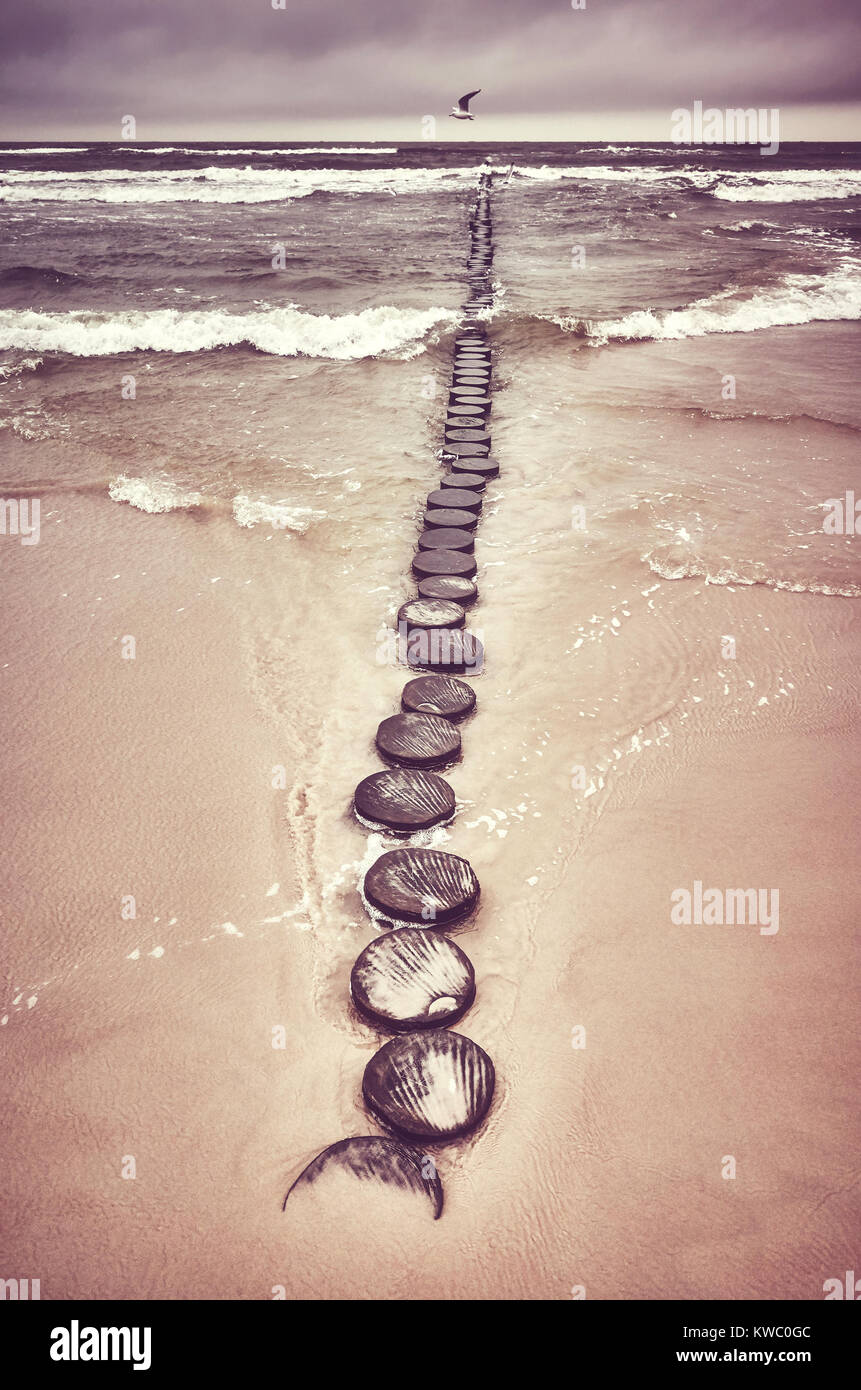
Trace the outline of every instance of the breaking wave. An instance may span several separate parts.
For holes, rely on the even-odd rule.
[[[657,184],[669,181],[676,183],[687,181],[693,186],[705,188],[721,175],[711,171],[684,170],[654,166],[620,166],[598,165],[570,166],[526,166],[514,165],[511,176],[521,179],[542,182],[552,182],[577,179],[593,182],[637,182],[649,184]]]
[[[551,320],[565,331],[576,333],[601,346],[612,341],[674,340],[720,333],[751,332],[770,327],[799,325],[816,321],[855,320],[861,318],[861,278],[856,267],[847,261],[831,272],[820,274],[786,274],[778,285],[751,294],[733,287],[678,309],[665,311],[637,310],[617,320],[590,321],[566,317],[555,317]]]
[[[647,166],[546,166],[514,166],[513,176],[522,179],[549,182],[573,179],[600,182],[629,182],[658,185],[669,182],[684,188],[706,193],[718,199],[736,202],[792,203],[861,196],[861,170],[838,169],[798,170],[773,170],[763,174],[723,170],[700,170]]]
[[[125,503],[149,514],[162,514],[174,511],[204,510],[209,513],[224,513],[227,504],[196,491],[185,489],[169,479],[160,476],[136,477],[121,474],[108,483],[108,493],[112,500]],[[256,499],[239,493],[230,505],[233,518],[242,528],[251,528],[257,525],[267,526],[274,530],[288,530],[295,533],[304,533],[316,521],[325,518],[326,512],[305,506],[296,506],[281,502],[270,502],[263,498]]]
[[[5,155],[25,156],[41,154],[62,154],[85,153],[89,147],[72,147],[47,146],[43,147],[35,147],[0,149],[0,158],[7,156]]]
[[[42,357],[31,358],[27,357],[13,363],[0,364],[0,381],[6,381],[30,371],[36,371],[43,363]]]
[[[733,223],[727,224],[721,224],[719,230],[736,233],[751,231],[758,233],[762,231],[777,230],[782,230],[779,224],[760,219],[742,219]]]
[[[368,193],[417,193],[472,184],[477,173],[474,167],[423,169],[291,169],[229,168],[213,166],[201,169],[164,170],[6,171],[0,177],[0,200],[13,203],[37,201],[126,203],[202,202],[207,203],[256,203],[302,198],[320,192],[353,194]]]
[[[478,173],[489,165],[426,169],[277,169],[208,167],[201,169],[152,170],[122,169],[75,171],[7,171],[0,182],[0,199],[10,202],[46,201],[159,202],[189,201],[229,203],[253,203],[305,197],[317,192],[360,193],[422,193],[430,190],[472,183]],[[642,166],[513,166],[512,177],[534,182],[557,182],[571,179],[604,182],[674,183],[707,189],[721,175],[711,172]],[[147,152],[162,154],[173,152],[170,146]],[[246,152],[222,150],[217,154],[257,153],[250,149]]]
[[[748,173],[717,173],[718,184],[712,191],[715,198],[735,202],[801,202],[861,196],[861,170],[838,169],[834,170],[775,170],[763,175]]]
[[[305,533],[314,521],[323,519],[327,514],[323,511],[303,506],[292,506],[283,502],[272,503],[262,499],[253,499],[242,493],[233,499],[232,508],[234,518],[241,527],[250,528],[258,524],[268,526],[275,530],[288,529],[295,532]]]
[[[481,166],[449,168],[277,169],[213,166],[202,168],[147,170],[142,168],[74,171],[38,170],[6,170],[0,178],[0,199],[9,202],[52,201],[70,202],[147,203],[176,202],[254,203],[301,198],[317,192],[347,193],[418,193],[472,183]],[[548,183],[568,181],[639,184],[658,187],[665,185],[731,202],[788,203],[861,196],[861,170],[796,169],[761,172],[682,168],[665,165],[513,165],[509,176],[518,181]],[[204,151],[182,146],[148,147],[116,147],[136,156],[195,155],[223,158],[234,156],[341,156],[397,153],[397,147],[224,148]],[[510,172],[501,166],[490,170],[507,179]]]
[[[125,502],[145,512],[156,514],[177,510],[196,508],[204,504],[203,496],[200,492],[184,491],[171,481],[159,478],[139,478],[120,475],[109,483],[109,495],[114,501]]]
[[[703,580],[710,585],[732,585],[747,586],[762,585],[773,589],[791,592],[805,592],[830,596],[861,597],[861,586],[851,583],[843,585],[810,579],[796,580],[778,578],[762,572],[764,567],[760,565],[751,565],[751,570],[760,572],[747,573],[728,567],[712,571],[704,561],[692,558],[679,558],[671,553],[650,552],[641,557],[653,573],[666,580],[676,580],[694,578]]]
[[[245,344],[272,355],[351,360],[390,354],[406,360],[425,351],[424,338],[436,327],[456,321],[457,313],[441,308],[418,310],[384,306],[342,316],[314,315],[290,306],[237,315],[217,310],[183,312],[176,310],[131,311],[118,313],[79,311],[44,313],[27,310],[0,310],[0,347],[39,352],[51,351],[86,357],[103,356],[142,350],[184,353]]]
[[[243,148],[196,149],[188,146],[143,147],[128,145],[116,147],[115,152],[139,155],[160,155],[175,153],[191,156],[217,156],[222,157],[256,155],[267,156],[299,156],[323,154],[327,155],[390,154],[399,154],[399,147],[300,147],[278,148],[253,147]]]

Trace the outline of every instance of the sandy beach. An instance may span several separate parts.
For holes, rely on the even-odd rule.
[[[356,888],[375,841],[347,816],[352,786],[375,765],[368,728],[395,707],[401,673],[375,664],[375,598],[363,597],[351,561],[322,573],[300,538],[239,533],[228,518],[152,517],[85,496],[58,500],[48,545],[10,550],[6,580],[22,596],[5,625],[7,707],[14,719],[2,749],[11,847],[3,903],[15,950],[8,977],[22,997],[4,1027],[5,1091],[14,1110],[1,1140],[11,1221],[3,1240],[21,1268],[40,1272],[45,1297],[192,1298],[298,1298],[568,1298],[578,1285],[592,1298],[814,1298],[831,1272],[852,1266],[851,1105],[854,837],[857,629],[854,600],[672,581],[645,598],[621,564],[607,566],[617,588],[583,586],[562,553],[531,548],[555,489],[528,479],[517,423],[500,422],[509,469],[481,543],[507,563],[487,570],[481,618],[490,657],[478,685],[481,715],[465,728],[468,756],[450,777],[463,806],[447,845],[472,861],[484,888],[479,923],[458,938],[475,963],[480,995],[463,1028],[495,1057],[501,1083],[488,1126],[440,1156],[447,1217],[435,1224],[417,1202],[390,1191],[333,1179],[279,1207],[289,1182],[316,1151],[345,1134],[370,1132],[358,1088],[365,1063],[380,1041],[348,1011],[348,969],[371,934]],[[670,924],[670,893],[695,881],[780,886],[780,931]],[[59,587],[84,534],[98,544],[98,570],[64,600]],[[580,764],[594,777],[602,743],[609,757],[604,787],[588,798],[571,783]],[[723,632],[738,640],[731,700],[716,675]],[[603,603],[601,636],[585,648],[573,645]],[[408,546],[411,480],[404,480],[399,531]],[[615,702],[598,736],[580,714]],[[122,660],[118,638],[134,633],[136,660]],[[135,893],[137,919],[122,920],[121,897]],[[726,1154],[736,1157],[737,1178],[721,1179]],[[289,550],[291,607],[281,601]],[[130,1154],[138,1176],[121,1176]]]
[[[362,1100],[362,1071],[385,1040],[350,1004],[350,968],[378,930],[361,901],[363,874],[393,842],[352,816],[354,787],[381,766],[373,734],[398,707],[407,673],[386,656],[427,496],[435,488],[475,169],[455,149],[424,169],[421,151],[318,172],[310,154],[209,171],[218,151],[155,152],[154,178],[109,170],[95,197],[90,169],[51,179],[7,176],[20,239],[33,235],[36,201],[64,260],[66,208],[80,201],[94,220],[65,279],[0,267],[5,495],[41,499],[39,543],[4,534],[1,662],[6,728],[0,751],[4,823],[2,1050],[3,1267],[40,1280],[43,1299],[254,1300],[813,1300],[857,1263],[855,924],[861,582],[853,534],[825,534],[822,508],[853,486],[857,445],[857,268],[846,250],[854,210],[838,205],[827,233],[797,225],[813,174],[775,175],[768,226],[739,215],[760,197],[760,173],[663,170],[662,152],[595,153],[520,149],[519,178],[494,193],[496,301],[484,324],[494,353],[493,448],[501,473],[488,483],[476,545],[480,595],[469,622],[487,649],[460,761],[447,771],[458,814],[429,841],[468,859],[482,884],[479,913],[451,933],[475,966],[477,1000],[456,1026],[492,1056],[498,1081],[489,1118],[470,1136],[432,1150],[446,1197],[441,1221],[414,1195],[335,1173],[282,1199],[313,1156],[343,1137],[381,1132]],[[579,282],[567,262],[572,187],[597,271]],[[674,917],[674,902],[713,891],[723,916]],[[128,299],[116,257],[130,236],[141,264]],[[276,234],[297,257],[282,281],[266,267]],[[752,892],[759,919],[727,922],[725,903]],[[205,259],[187,242],[202,235],[193,199],[209,200]],[[647,251],[630,231],[629,198],[650,230]],[[815,170],[824,207],[834,169]],[[111,272],[87,281],[91,253]]]

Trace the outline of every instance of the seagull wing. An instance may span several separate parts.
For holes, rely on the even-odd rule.
[[[477,89],[474,91],[470,92],[459,98],[458,105],[459,109],[464,110],[468,110],[468,105],[471,98],[480,93],[481,89]]]

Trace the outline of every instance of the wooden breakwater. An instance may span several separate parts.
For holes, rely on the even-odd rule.
[[[366,872],[362,892],[367,910],[386,927],[360,954],[350,974],[353,1006],[376,1030],[394,1034],[368,1061],[361,1086],[365,1107],[387,1133],[342,1139],[328,1147],[304,1169],[285,1196],[333,1166],[426,1195],[437,1218],[442,1212],[444,1192],[430,1152],[476,1129],[486,1117],[493,1100],[495,1072],[492,1060],[474,1041],[448,1027],[462,1018],[476,997],[475,972],[466,954],[445,932],[478,912],[481,885],[467,859],[440,849],[407,843],[382,854]],[[445,472],[427,499],[422,528],[410,569],[418,592],[398,611],[398,658],[414,674],[402,691],[401,710],[380,722],[374,741],[386,768],[367,777],[355,788],[354,811],[361,823],[405,840],[452,820],[456,809],[455,793],[440,773],[463,755],[461,725],[476,711],[476,694],[466,679],[480,674],[484,658],[482,643],[466,626],[467,611],[478,599],[475,541],[487,482],[500,471],[491,453],[492,351],[481,315],[492,305],[491,176],[482,173],[471,215],[467,277],[470,291],[456,335],[441,458]]]

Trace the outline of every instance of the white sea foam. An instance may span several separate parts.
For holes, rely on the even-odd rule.
[[[86,152],[88,147],[67,147],[52,146],[48,147],[32,147],[5,149],[0,149],[0,160],[7,155],[25,156],[37,154],[65,154]]]
[[[148,147],[124,145],[116,147],[115,152],[119,152],[140,155],[162,155],[168,153],[176,153],[193,156],[221,157],[257,155],[266,156],[294,156],[314,154],[339,155],[380,154],[395,154],[399,152],[398,147],[348,147],[298,147],[272,148],[260,147],[205,149],[184,146]]]
[[[735,232],[753,230],[757,231],[764,230],[779,229],[779,224],[759,219],[742,219],[730,224],[722,225],[723,230]]]
[[[845,262],[826,274],[786,274],[780,283],[752,294],[733,288],[725,290],[679,309],[665,311],[637,310],[618,320],[590,321],[558,317],[551,320],[565,330],[584,334],[600,345],[612,341],[657,340],[676,340],[719,333],[750,332],[769,327],[799,325],[815,321],[855,320],[861,318],[861,278],[855,264]]]
[[[212,513],[222,513],[227,509],[224,504],[199,492],[186,489],[164,476],[136,477],[120,474],[109,483],[108,492],[112,500],[127,503],[144,512],[155,514],[203,508]],[[247,528],[262,525],[274,530],[287,530],[300,534],[306,532],[314,522],[326,518],[327,512],[309,507],[293,505],[283,501],[271,502],[264,498],[254,498],[246,494],[238,494],[232,499],[231,510],[233,518],[240,527]]]
[[[298,356],[350,360],[390,353],[404,360],[425,351],[423,339],[437,326],[457,320],[454,312],[441,308],[422,310],[383,306],[340,316],[309,314],[291,306],[236,315],[216,310],[199,311],[159,310],[150,311],[41,313],[28,310],[0,310],[0,348],[16,348],[27,351],[57,351],[79,356],[103,356],[140,350],[175,352],[194,352],[244,343],[277,356]]]
[[[232,509],[234,518],[241,527],[250,528],[260,524],[268,526],[275,530],[287,530],[304,533],[314,521],[325,518],[327,512],[303,506],[292,506],[282,502],[272,503],[262,499],[254,499],[242,493],[233,499]]]
[[[124,169],[73,171],[4,171],[0,177],[0,200],[7,202],[56,201],[67,202],[148,203],[181,202],[226,203],[255,203],[302,198],[318,192],[383,194],[422,193],[436,189],[470,185],[475,177],[475,167],[426,169],[291,169],[233,168],[210,166],[203,169],[164,170]]]
[[[552,182],[568,180],[582,180],[592,182],[637,182],[649,184],[658,184],[669,181],[676,183],[685,179],[694,187],[707,187],[719,175],[710,171],[684,170],[651,166],[609,166],[605,165],[563,166],[524,166],[514,165],[513,175],[522,179],[543,182]]]
[[[15,363],[0,365],[0,380],[8,380],[29,371],[36,371],[43,364],[43,360],[40,356],[35,358],[25,358]]]
[[[9,202],[47,201],[255,203],[308,196],[316,192],[359,193],[408,193],[469,184],[485,166],[425,169],[285,169],[235,168],[212,166],[201,169],[156,170],[124,169],[73,171],[5,171],[0,179],[0,199]],[[844,169],[738,171],[640,165],[513,166],[512,175],[515,179],[540,182],[628,182],[658,186],[669,183],[733,202],[793,202],[861,196],[861,171]],[[298,150],[251,148],[206,151],[207,157],[308,154],[335,155],[396,152],[394,147],[305,147]],[[148,149],[117,147],[133,154],[204,153],[185,147],[165,147]]]
[[[772,170],[762,173],[721,170],[699,170],[650,166],[558,166],[515,166],[513,173],[517,178],[547,182],[578,180],[593,182],[628,182],[659,185],[668,181],[708,193],[718,199],[736,202],[767,202],[778,203],[861,196],[861,170],[838,169],[794,170]]]
[[[52,437],[51,420],[38,409],[27,413],[5,417],[0,417],[0,430],[10,430],[21,438],[28,441],[42,441]]]
[[[712,191],[715,198],[736,202],[790,202],[845,198],[861,195],[861,170],[833,169],[811,170],[773,170],[766,174],[736,173],[717,173],[718,184]]]
[[[343,146],[345,147],[299,147],[274,151],[267,150],[255,151],[261,153],[276,153],[288,155],[327,154],[345,155],[362,154],[395,154],[399,152],[399,147],[381,147],[376,146],[362,147]],[[219,149],[218,154],[229,154],[233,151]]]
[[[628,144],[620,145],[606,143],[593,146],[584,147],[579,150],[580,155],[591,154],[653,154],[661,156],[665,156],[683,152],[682,147],[672,148],[667,148],[632,145]]]
[[[720,586],[734,585],[745,586],[761,585],[783,591],[800,593],[805,592],[830,596],[861,597],[861,587],[855,584],[837,585],[815,580],[797,580],[783,579],[762,573],[754,574],[745,574],[731,567],[724,567],[712,571],[704,561],[697,558],[681,559],[677,557],[652,553],[640,557],[647,563],[652,572],[667,580],[695,578],[703,579],[706,584]]]
[[[163,513],[175,510],[189,509],[202,505],[204,500],[201,493],[189,491],[183,491],[178,485],[167,479],[157,477],[149,478],[130,477],[121,474],[109,484],[109,495],[115,501],[126,502],[140,510],[150,513]]]

